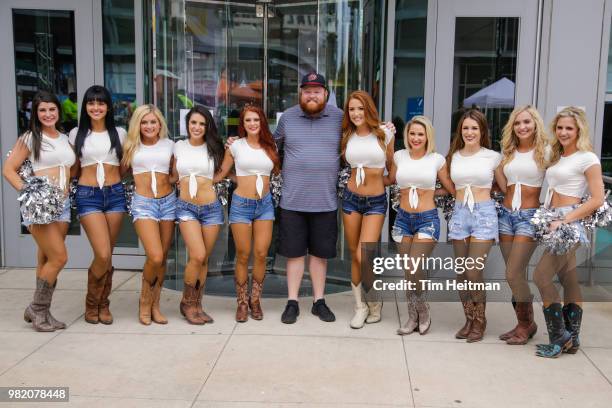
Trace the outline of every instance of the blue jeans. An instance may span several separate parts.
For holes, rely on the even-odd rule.
[[[62,212],[59,217],[55,222],[61,222],[70,223],[71,221],[71,208],[70,199],[66,197],[65,203],[64,201]],[[28,227],[32,224],[24,219],[22,221],[22,225],[26,227]]]
[[[251,199],[245,198],[234,193],[232,199],[229,217],[229,224],[238,223],[250,224],[254,221],[263,220],[275,220],[274,210],[274,206],[271,193],[267,193],[262,199]]]
[[[363,215],[375,215],[373,214],[385,215],[387,208],[387,197],[386,192],[380,195],[374,196],[365,196],[354,193],[350,191],[346,188],[343,194],[342,207],[343,213],[350,214],[353,212],[358,212]]]
[[[458,202],[455,203],[453,214],[448,224],[448,240],[462,240],[471,236],[480,240],[494,240],[498,238],[498,217],[496,208],[493,200],[489,200],[483,202],[475,203],[473,212],[470,212],[469,208]]]
[[[535,208],[521,209],[514,211],[503,206],[502,205],[498,220],[499,234],[514,236],[515,235],[520,235],[534,238],[535,232],[535,227],[530,221],[536,210]]]
[[[179,198],[177,201],[176,212],[176,218],[181,222],[193,220],[197,221],[202,225],[219,225],[224,224],[224,217],[222,205],[217,199],[211,203],[202,205],[198,205],[187,202]]]
[[[124,186],[121,182],[110,186],[105,186],[102,188],[90,186],[77,185],[76,196],[77,212],[79,218],[92,213],[106,213],[127,212]]]
[[[176,218],[176,213],[177,199],[175,191],[173,191],[169,194],[160,198],[151,198],[142,196],[134,192],[132,202],[132,213],[133,221],[140,219],[151,219],[157,221],[174,221]]]
[[[417,238],[439,240],[440,232],[440,222],[437,209],[428,210],[423,212],[411,213],[406,211],[398,207],[396,219],[392,229],[392,238],[397,242],[401,242],[404,236],[410,237],[417,236]]]

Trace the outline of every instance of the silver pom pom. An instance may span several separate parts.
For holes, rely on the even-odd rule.
[[[501,215],[503,206],[503,202],[505,195],[500,191],[493,191],[491,195],[492,195],[492,198],[494,201],[495,206],[498,216]]]
[[[345,166],[340,170],[338,174],[337,193],[339,198],[342,199],[343,197],[344,190],[345,190],[351,175],[351,169],[349,166]]]
[[[602,228],[608,226],[612,221],[612,207],[609,202],[610,190],[606,190],[603,205],[598,208],[594,213],[580,221],[586,230],[594,230],[598,227]],[[590,198],[588,197],[583,198],[583,202],[588,200]]]
[[[579,226],[573,223],[567,224],[560,224],[555,231],[550,231],[550,223],[560,218],[554,211],[542,206],[535,211],[531,221],[535,228],[535,239],[541,243],[547,251],[556,255],[561,255],[566,253],[578,243],[580,239],[580,230]]]
[[[270,178],[270,190],[272,194],[272,198],[274,203],[274,206],[277,207],[280,205],[280,199],[281,199],[283,179],[281,173],[276,174],[272,174]]]
[[[61,216],[66,197],[63,190],[58,186],[50,183],[47,177],[33,176],[27,178],[17,200],[20,202],[20,211],[24,220],[32,224],[49,224],[57,220]]]
[[[124,188],[124,192],[126,201],[126,205],[127,211],[130,216],[132,215],[132,206],[133,198],[135,190],[135,185],[133,181],[123,181],[122,183]]]
[[[31,161],[29,159],[25,159],[22,163],[17,172],[19,176],[20,176],[22,180],[25,180],[30,177],[34,176],[34,172]],[[8,158],[12,152],[10,149],[6,156]]]
[[[393,210],[397,211],[397,210],[400,206],[400,200],[401,190],[398,184],[397,183],[393,183],[393,184],[389,186],[390,190],[390,196],[391,206]]]
[[[448,194],[446,195],[437,195],[434,197],[434,201],[437,207],[442,209],[443,215],[446,221],[449,221],[453,214],[455,202],[455,198],[452,195]]]
[[[217,183],[212,184],[218,199],[224,207],[228,202],[229,190],[232,184],[231,180],[226,178]]]
[[[78,179],[77,178],[73,178],[70,183],[69,188],[69,196],[70,204],[71,208],[76,210],[77,208],[76,199],[76,195],[78,183]]]

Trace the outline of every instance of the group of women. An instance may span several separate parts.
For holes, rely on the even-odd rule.
[[[260,300],[265,274],[265,261],[271,241],[274,212],[269,177],[280,171],[280,159],[263,110],[253,106],[244,107],[239,119],[239,138],[225,150],[209,110],[196,106],[186,116],[187,139],[172,142],[162,113],[153,105],[142,105],[133,112],[127,133],[115,125],[112,98],[106,87],[92,86],[84,94],[78,126],[67,135],[59,128],[60,104],[55,95],[41,91],[33,99],[30,129],[19,138],[2,172],[14,189],[21,190],[25,184],[18,173],[20,165],[28,158],[36,175],[46,176],[66,192],[64,211],[55,223],[27,225],[39,248],[36,291],[23,317],[38,331],[53,331],[67,326],[50,315],[50,305],[58,275],[67,261],[65,238],[70,220],[69,179],[77,177],[76,202],[78,216],[92,247],[94,256],[88,272],[85,320],[90,323],[112,324],[109,300],[113,277],[112,254],[127,205],[121,180],[131,173],[135,187],[131,210],[135,228],[146,252],[138,318],[143,325],[168,323],[158,304],[176,220],[188,250],[180,312],[190,324],[212,323],[213,319],[201,306],[209,259],[225,215],[212,185],[234,172],[237,185],[231,200],[229,222],[236,245],[235,281],[237,297],[236,322],[264,318]],[[346,239],[351,255],[351,283],[356,309],[349,325],[356,329],[381,320],[382,302],[373,293],[367,274],[362,274],[362,244],[379,241],[387,209],[386,186],[396,182],[400,189],[400,202],[392,234],[401,252],[417,258],[430,255],[440,237],[440,222],[434,199],[436,194],[452,194],[456,201],[447,231],[457,257],[483,258],[499,238],[518,324],[499,338],[510,344],[525,344],[537,330],[533,316],[532,297],[525,272],[536,245],[530,219],[538,207],[543,180],[549,185],[545,203],[558,217],[550,226],[553,230],[563,223],[573,223],[581,230],[581,242],[587,242],[580,221],[602,205],[604,198],[601,168],[591,146],[589,130],[584,111],[573,107],[565,108],[552,119],[550,141],[538,111],[529,106],[515,108],[502,132],[502,153],[493,152],[486,117],[477,110],[468,110],[461,116],[447,158],[436,152],[433,124],[424,116],[413,117],[404,128],[404,149],[394,152],[394,136],[382,125],[372,98],[364,91],[351,92],[345,104],[340,156],[351,168],[351,175],[342,198],[342,215]],[[545,252],[534,271],[534,280],[540,290],[550,343],[538,346],[537,355],[554,358],[562,352],[577,352],[582,309],[573,249],[563,256]],[[482,340],[486,326],[484,290],[463,290],[459,293],[466,321],[455,337],[472,342]],[[407,292],[408,318],[397,334],[426,333],[432,323],[425,292],[416,284],[417,290]],[[483,269],[472,266],[456,276],[459,281],[483,282]],[[494,187],[506,194],[499,217],[490,193]],[[427,271],[407,271],[407,279],[419,282]],[[252,252],[254,258],[251,291],[248,282],[248,261]],[[557,274],[564,288],[563,302],[552,280]],[[581,203],[587,185],[591,198]]]

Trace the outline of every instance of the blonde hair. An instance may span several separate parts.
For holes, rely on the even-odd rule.
[[[354,99],[362,103],[364,107],[364,114],[365,122],[374,136],[376,137],[380,146],[383,151],[386,151],[385,138],[385,133],[380,127],[381,124],[375,104],[370,95],[366,91],[358,90],[351,93],[347,99],[344,108],[344,114],[342,124],[342,136],[340,146],[341,155],[344,156],[348,142],[351,136],[356,132],[356,128],[350,119],[349,114],[349,102]]]
[[[533,138],[534,154],[534,159],[538,168],[543,170],[547,167],[546,158],[546,147],[548,143],[545,126],[541,116],[537,110],[531,105],[516,107],[510,115],[502,131],[501,150],[503,157],[501,163],[502,168],[514,159],[514,153],[519,145],[519,141],[514,131],[514,124],[519,114],[526,112],[530,115],[535,125]]]
[[[550,126],[551,138],[550,137],[551,153],[551,158],[550,163],[555,164],[560,158],[563,152],[563,148],[556,136],[556,127],[559,119],[568,117],[573,118],[578,129],[577,148],[580,151],[593,151],[590,136],[590,131],[585,111],[574,106],[569,106],[560,111],[553,119]]]
[[[436,148],[435,143],[435,131],[430,119],[424,116],[418,115],[415,116],[405,125],[403,133],[403,139],[405,147],[410,152],[410,146],[408,140],[408,136],[411,125],[417,124],[424,127],[427,141],[426,155],[430,153],[435,152]]]
[[[145,105],[142,105],[135,109],[130,120],[127,136],[123,146],[123,152],[122,164],[125,166],[131,166],[132,160],[135,153],[141,145],[140,125],[143,118],[152,112],[156,117],[160,125],[159,138],[162,139],[168,137],[168,130],[166,122],[162,113],[155,105],[149,104]]]

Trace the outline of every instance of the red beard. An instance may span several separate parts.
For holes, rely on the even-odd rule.
[[[327,102],[315,103],[317,102],[311,100],[307,102],[301,99],[300,102],[300,106],[304,112],[310,115],[318,114],[318,113],[322,112],[325,107],[326,103]]]

